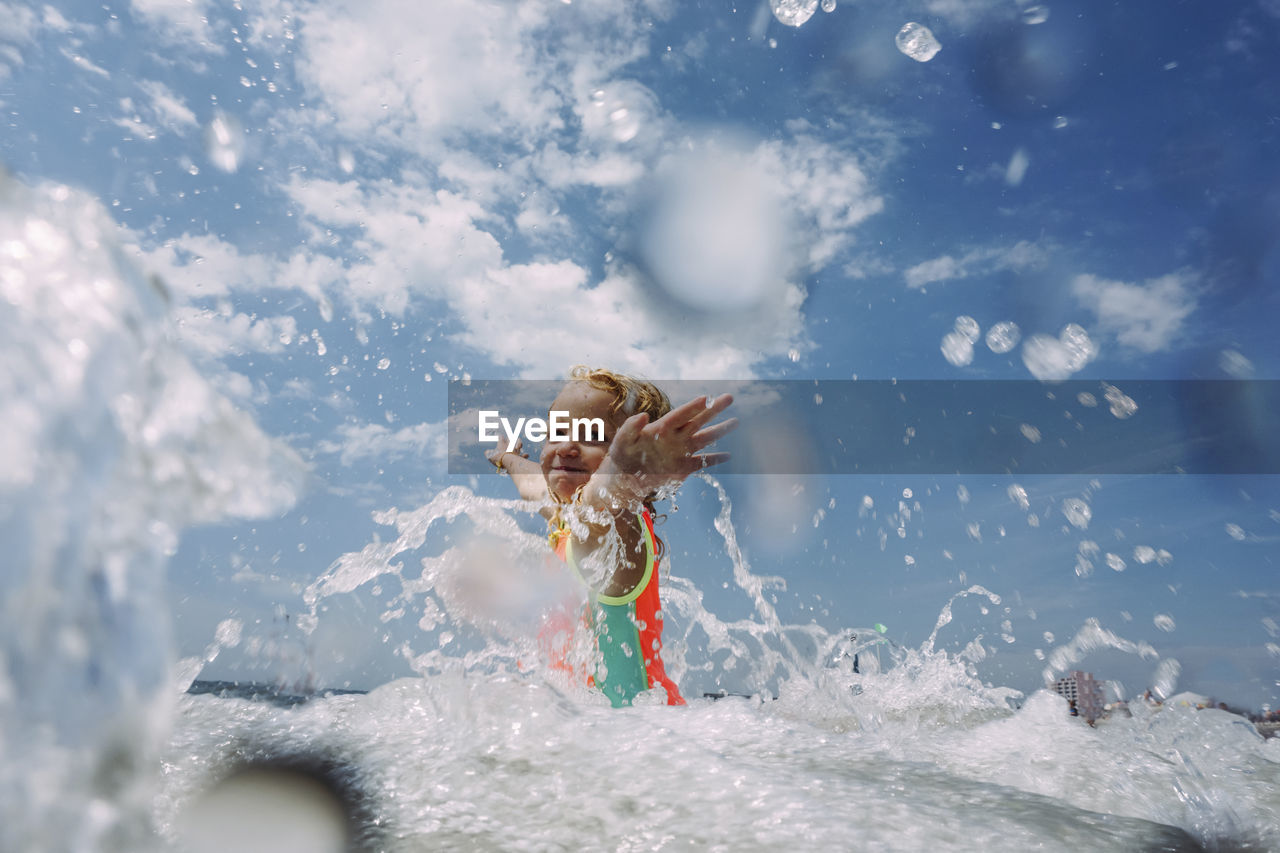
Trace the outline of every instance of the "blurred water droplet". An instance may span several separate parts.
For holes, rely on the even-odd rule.
[[[1153,620],[1153,624],[1162,631],[1171,632],[1175,630],[1176,624],[1174,619],[1168,614],[1156,614]]]
[[[952,331],[943,337],[940,348],[947,361],[953,365],[960,367],[966,366],[972,362],[974,355],[973,343],[962,333],[958,331]]]
[[[1077,498],[1068,498],[1062,502],[1062,512],[1072,525],[1082,530],[1087,528],[1091,518],[1091,510],[1085,502]]]
[[[1077,396],[1078,402],[1083,406],[1091,408],[1096,407],[1098,404],[1096,397],[1092,394],[1087,392],[1080,392]]]
[[[932,59],[941,49],[941,45],[927,27],[915,22],[909,22],[900,29],[895,38],[895,43],[898,49],[905,55],[919,62],[926,62]]]
[[[1020,432],[1030,443],[1039,443],[1041,439],[1041,434],[1038,428],[1032,425],[1024,423],[1020,425]]]
[[[1233,523],[1227,523],[1225,526],[1226,533],[1233,539],[1237,541],[1242,541],[1246,538],[1247,534],[1240,526]]]
[[[1097,347],[1083,328],[1076,324],[1069,324],[1060,331],[1059,339],[1070,355],[1069,370],[1075,372],[1082,368],[1097,355]]]
[[[243,128],[235,118],[219,111],[211,120],[205,130],[205,148],[208,159],[217,168],[225,172],[232,173],[238,169],[242,159],[245,145]]]
[[[1122,558],[1115,554],[1108,552],[1105,556],[1105,560],[1108,566],[1115,571],[1120,572],[1125,570],[1126,564]]]
[[[903,499],[911,499],[913,496],[913,491],[909,488],[904,488],[902,494]]]
[[[1136,402],[1114,386],[1104,384],[1104,396],[1109,404],[1111,414],[1118,419],[1125,419],[1131,416],[1139,409]]]
[[[837,6],[836,0],[821,0],[821,7],[824,12],[829,13],[834,12]]]
[[[1136,546],[1133,555],[1136,561],[1141,564],[1148,564],[1154,561],[1156,557],[1155,549],[1149,546]]]
[[[343,148],[338,151],[337,161],[340,169],[346,174],[350,174],[354,171],[355,165],[354,155],[348,148]]]
[[[1019,484],[1014,483],[1007,488],[1007,494],[1011,500],[1018,505],[1021,510],[1026,511],[1029,507],[1029,500],[1027,492],[1025,488]]]
[[[379,360],[376,367],[380,370],[384,370],[388,369],[391,363],[389,358],[384,357]]]
[[[776,19],[787,26],[798,27],[805,23],[814,13],[818,6],[818,0],[771,0],[771,8]]]
[[[1242,379],[1252,377],[1254,370],[1252,362],[1239,352],[1232,350],[1223,350],[1220,355],[1218,362],[1221,369],[1230,376]]]
[[[800,361],[800,354],[798,349],[793,348],[788,351],[787,355],[789,360],[794,363]]]
[[[1022,18],[1025,24],[1032,25],[1042,24],[1048,20],[1050,12],[1048,6],[1041,4],[1025,7],[1022,12]]]
[[[1062,129],[1068,126],[1069,122],[1065,116],[1057,116],[1052,124],[1055,129]]]
[[[998,354],[1003,354],[1011,351],[1016,345],[1020,338],[1020,331],[1018,326],[1012,322],[1005,321],[996,324],[989,329],[986,338],[986,344],[991,351]]]
[[[977,321],[972,317],[965,315],[961,315],[956,318],[954,326],[955,330],[964,336],[969,342],[974,343],[979,339],[980,333],[980,327]]]
[[[1005,177],[1006,183],[1011,186],[1018,186],[1023,181],[1030,162],[1029,153],[1023,148],[1019,148],[1014,151],[1006,168]]]

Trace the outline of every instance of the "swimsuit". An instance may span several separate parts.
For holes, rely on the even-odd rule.
[[[659,596],[659,567],[650,511],[646,510],[636,517],[642,522],[646,563],[641,580],[631,591],[621,596],[609,596],[593,591],[580,621],[592,630],[602,659],[594,677],[587,679],[606,694],[614,707],[628,706],[639,693],[660,684],[666,691],[669,705],[685,704],[674,682],[667,676],[661,656],[662,617]],[[579,579],[586,585],[573,554],[572,537],[556,531],[551,537],[557,554],[566,561]],[[559,632],[565,638],[566,618],[549,619],[541,634]],[[557,655],[551,648],[551,666],[557,669],[573,671],[564,659],[567,648],[562,647]]]

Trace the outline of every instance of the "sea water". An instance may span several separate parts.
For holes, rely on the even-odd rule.
[[[744,696],[697,697],[674,709],[652,695],[623,710],[540,664],[535,639],[540,610],[570,593],[548,569],[545,540],[527,532],[530,507],[451,487],[418,507],[387,509],[376,519],[396,533],[339,558],[305,590],[304,630],[324,622],[327,602],[382,579],[400,582],[381,617],[414,626],[402,653],[417,673],[362,694],[318,696],[296,705],[184,693],[202,661],[175,664],[163,587],[165,561],[182,526],[221,518],[275,515],[290,504],[302,484],[298,460],[217,395],[167,342],[164,287],[137,275],[114,246],[111,224],[94,201],[60,187],[28,188],[6,178],[0,186],[0,415],[5,423],[0,511],[5,543],[0,671],[0,850],[302,849],[471,850],[825,849],[1280,850],[1280,740],[1264,741],[1244,718],[1168,698],[1162,706],[1131,702],[1132,715],[1084,725],[1057,695],[983,684],[969,655],[936,648],[936,633],[917,648],[896,647],[872,628],[783,624],[770,602],[771,579],[750,567],[737,544],[732,507],[724,493],[715,526],[752,615],[727,622],[705,608],[698,585],[678,575],[663,576],[666,663],[675,679],[707,672],[743,687]],[[1096,646],[1147,652],[1089,622],[1048,661],[1051,675]],[[460,523],[471,531],[444,549],[433,547],[442,525]],[[975,586],[958,593],[996,602],[999,593]],[[1152,661],[1170,694],[1177,673]],[[938,629],[949,623],[953,600],[939,602]]]

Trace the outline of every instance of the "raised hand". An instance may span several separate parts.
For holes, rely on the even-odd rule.
[[[711,402],[704,396],[693,399],[650,424],[648,414],[638,414],[628,419],[613,436],[607,459],[599,471],[608,475],[621,475],[627,482],[623,489],[636,497],[643,497],[659,489],[681,482],[692,473],[726,461],[730,454],[700,452],[738,426],[735,418],[707,425],[734,402],[732,396],[725,394]]]

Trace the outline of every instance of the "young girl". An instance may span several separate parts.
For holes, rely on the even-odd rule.
[[[711,402],[701,396],[673,410],[667,396],[651,383],[608,371],[580,366],[572,369],[569,382],[551,404],[551,411],[567,411],[570,418],[601,419],[605,425],[603,441],[546,442],[539,464],[521,452],[496,449],[486,454],[496,467],[509,472],[523,499],[542,503],[541,513],[550,521],[552,546],[590,590],[590,600],[583,621],[593,630],[602,661],[593,680],[615,707],[629,704],[638,693],[659,685],[666,690],[668,705],[685,704],[674,683],[667,677],[660,654],[662,621],[658,592],[659,560],[665,547],[653,533],[654,502],[660,494],[669,494],[691,473],[727,460],[727,453],[699,453],[737,425],[736,419],[707,425],[730,405],[733,397],[724,395]],[[558,649],[547,649],[547,636],[559,632],[565,638],[573,636],[572,620],[551,618],[540,639],[557,667],[569,669],[563,660],[567,638]]]

